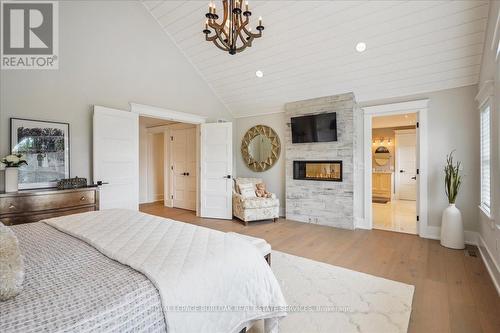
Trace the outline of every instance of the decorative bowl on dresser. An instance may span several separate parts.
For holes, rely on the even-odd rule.
[[[12,225],[39,221],[43,219],[91,211],[99,210],[99,187],[86,187],[84,188],[70,189],[64,190],[50,189],[28,190],[10,193],[6,193],[0,192],[0,221],[6,225]]]

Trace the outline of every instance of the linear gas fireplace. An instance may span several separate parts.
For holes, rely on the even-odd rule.
[[[342,182],[342,161],[293,161],[293,178],[303,180],[329,181],[333,181]]]

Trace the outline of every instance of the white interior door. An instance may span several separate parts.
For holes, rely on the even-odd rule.
[[[210,218],[232,219],[232,123],[210,123],[208,124],[201,124],[201,158],[200,165],[201,169],[200,200],[200,216]]]
[[[196,210],[196,127],[185,129],[175,129],[171,131],[171,155],[173,179],[173,206],[176,207],[191,210]]]
[[[119,208],[138,209],[139,195],[139,188],[138,184],[139,174],[138,158],[139,154],[138,115],[130,112],[98,106],[94,106],[93,123],[93,176],[94,182],[101,181],[105,182],[100,191],[100,209]]]
[[[417,162],[416,139],[416,133],[396,133],[396,162],[397,166],[396,175],[396,191],[398,199],[403,200],[416,200],[417,186],[417,178],[416,169]]]

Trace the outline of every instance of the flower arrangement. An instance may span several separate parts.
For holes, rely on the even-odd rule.
[[[454,151],[452,151],[447,157],[446,165],[444,169],[445,173],[445,191],[448,198],[450,204],[455,204],[456,198],[462,183],[462,175],[460,175],[460,170],[461,162],[454,163],[453,159],[453,155]]]
[[[24,158],[22,154],[11,154],[13,155],[8,155],[1,159],[0,162],[1,163],[5,164],[6,167],[18,167],[22,165],[26,165],[28,164],[26,160]]]

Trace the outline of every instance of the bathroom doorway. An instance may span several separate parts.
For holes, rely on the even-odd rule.
[[[417,133],[416,129],[417,123],[417,113],[407,113],[398,115],[374,116],[372,120],[372,207],[373,228],[404,233],[417,234]]]

